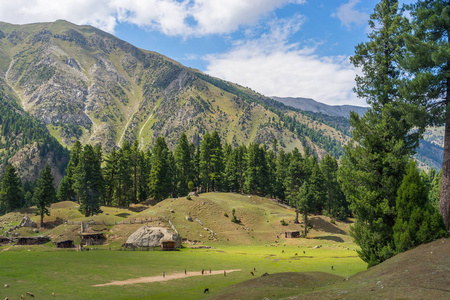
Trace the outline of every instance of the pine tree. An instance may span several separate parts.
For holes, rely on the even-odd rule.
[[[222,176],[224,169],[224,163],[223,154],[221,140],[216,130],[211,136],[211,171],[209,175],[211,179],[212,190],[217,191],[221,188],[222,182]]]
[[[151,168],[149,180],[149,188],[151,196],[158,201],[168,197],[170,194],[172,189],[171,184],[171,178],[169,178],[170,173],[169,166],[169,151],[166,143],[164,137],[158,137],[155,142],[152,152],[151,161]]]
[[[361,249],[358,253],[370,266],[377,264],[392,256],[395,252],[392,229],[395,223],[396,211],[395,199],[410,156],[418,145],[418,138],[422,130],[412,131],[412,129],[418,112],[414,105],[410,105],[404,101],[400,89],[403,76],[397,67],[404,57],[403,36],[408,29],[407,20],[398,9],[398,0],[382,0],[376,6],[369,23],[372,30],[368,42],[358,45],[352,61],[356,67],[362,67],[362,76],[358,76],[356,91],[359,97],[365,97],[372,106],[362,118],[355,113],[351,113],[350,122],[353,128],[353,140],[346,148],[339,173],[344,193],[351,204],[351,208],[357,220],[353,228],[352,235]]]
[[[412,32],[406,36],[406,59],[402,65],[409,73],[408,82],[405,88],[405,92],[411,102],[421,107],[425,117],[418,119],[426,121],[416,124],[421,128],[432,125],[445,125],[444,142],[444,153],[442,169],[442,178],[440,202],[439,209],[447,229],[449,229],[450,201],[450,78],[450,24],[450,0],[420,0],[411,7],[412,25]]]
[[[305,169],[305,165],[304,160],[297,148],[294,148],[292,153],[287,174],[288,178],[285,183],[286,183],[286,197],[290,204],[292,206],[296,208],[296,215],[294,223],[299,224],[298,215],[301,211],[299,206],[301,198],[299,197],[300,189],[303,184],[307,179]],[[302,197],[306,195],[307,194],[302,194]]]
[[[310,188],[310,184],[309,186],[308,181],[305,181],[301,186],[296,197],[297,201],[297,210],[298,212],[303,214],[304,222],[304,235],[305,239],[307,237],[308,227],[308,213],[310,212],[311,208],[311,204],[313,203],[314,199],[314,194],[312,190]]]
[[[276,178],[274,184],[274,189],[275,197],[277,197],[283,200],[286,198],[285,192],[286,190],[286,183],[285,183],[287,176],[289,165],[289,160],[290,155],[285,153],[283,149],[280,149],[276,163],[276,172],[275,176]]]
[[[396,222],[394,228],[394,239],[397,252],[402,252],[421,244],[426,243],[438,238],[446,236],[446,232],[444,223],[437,210],[428,203],[427,198],[427,189],[420,175],[415,162],[411,160],[406,174],[398,191],[398,195],[396,200],[397,216]]]
[[[56,192],[54,185],[54,179],[51,173],[51,170],[48,164],[44,168],[40,173],[39,178],[37,179],[33,202],[34,202],[37,208],[37,214],[40,215],[40,226],[43,227],[44,225],[44,215],[50,216],[50,213],[48,209],[52,203],[54,203],[57,201]]]
[[[0,213],[7,213],[13,211],[22,207],[22,184],[20,179],[15,168],[10,164],[8,164],[4,173],[1,179],[0,188]]]
[[[211,136],[207,131],[204,135],[200,145],[199,169],[199,177],[200,183],[202,187],[202,191],[207,192],[212,191],[211,182],[211,178],[210,176],[212,168],[211,163]]]
[[[104,182],[101,167],[101,149],[94,150],[93,146],[86,145],[80,157],[80,161],[74,173],[73,178],[74,182],[73,186],[78,196],[80,203],[79,210],[87,217],[101,212],[100,205],[103,201],[104,189]]]
[[[340,186],[337,179],[338,169],[338,164],[337,160],[333,157],[328,154],[320,161],[320,167],[323,175],[324,175],[326,195],[326,208],[329,215],[340,220],[345,220],[350,212],[348,206],[348,202],[347,202]]]
[[[326,191],[324,178],[319,166],[317,159],[314,155],[310,158],[311,164],[311,174],[308,179],[310,193],[312,194],[311,202],[309,206],[312,212],[316,215],[322,213],[323,207],[326,200]]]
[[[70,159],[68,165],[66,169],[66,174],[64,177],[66,178],[64,184],[58,194],[59,196],[59,201],[69,201],[74,199],[76,195],[75,191],[73,187],[74,182],[73,178],[75,170],[79,163],[81,154],[83,150],[82,144],[77,140],[74,144],[71,150],[70,155]],[[77,196],[77,201],[79,204],[79,200]]]
[[[105,205],[109,205],[109,206],[113,205],[114,201],[114,197],[115,191],[117,184],[117,164],[118,162],[116,150],[117,149],[113,148],[105,160],[105,165],[103,169],[104,178],[105,182]]]
[[[186,134],[183,132],[180,136],[175,152],[175,160],[177,171],[177,177],[176,182],[178,193],[183,196],[188,195],[188,182],[194,180],[193,172],[194,168],[193,158],[191,155],[191,149],[188,142]]]

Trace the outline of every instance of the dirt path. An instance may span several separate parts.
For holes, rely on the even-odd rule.
[[[231,270],[219,270],[210,272],[205,270],[204,274],[200,271],[183,273],[166,274],[163,278],[162,274],[161,276],[144,277],[132,279],[121,281],[113,281],[109,283],[103,284],[94,285],[94,287],[107,286],[114,285],[118,286],[142,283],[160,282],[189,277],[196,276],[218,275],[222,275],[226,272],[227,274],[233,272],[237,271],[241,271],[241,269],[235,269]]]

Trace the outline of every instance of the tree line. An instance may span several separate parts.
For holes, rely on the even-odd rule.
[[[200,192],[211,192],[215,191],[245,193],[277,198],[290,204],[300,213],[306,214],[311,212],[318,214],[325,212],[336,219],[345,219],[350,213],[347,202],[337,180],[338,161],[329,154],[319,163],[317,157],[306,152],[302,155],[297,148],[289,153],[278,147],[278,141],[274,139],[271,150],[266,146],[255,143],[248,146],[243,145],[234,148],[227,143],[223,144],[217,132],[206,132],[198,146],[188,142],[187,137],[183,132],[173,152],[169,149],[163,136],[157,138],[152,149],[145,151],[141,150],[137,141],[131,144],[127,141],[118,149],[114,149],[104,157],[100,146],[82,145],[77,141],[72,149],[66,174],[59,185],[57,194],[59,201],[74,200],[80,204],[80,210],[87,216],[98,213],[101,205],[116,206],[126,206],[144,201],[150,198],[159,201],[169,197],[187,196],[193,190]],[[312,196],[306,201],[298,195],[302,192]]]

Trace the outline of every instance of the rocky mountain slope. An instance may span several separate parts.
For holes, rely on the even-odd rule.
[[[89,26],[79,26],[63,21],[25,25],[15,25],[0,23],[0,77],[11,91],[11,95],[23,109],[44,123],[52,134],[63,144],[70,147],[77,138],[84,143],[101,143],[106,150],[121,144],[126,140],[138,139],[142,147],[150,147],[157,136],[163,135],[171,146],[183,131],[194,141],[206,131],[218,131],[224,141],[234,144],[257,142],[269,144],[276,137],[282,147],[288,148],[308,146],[315,151],[323,153],[325,148],[341,148],[349,139],[348,135],[342,133],[331,125],[315,121],[300,112],[276,105],[273,100],[233,84],[207,76],[156,53],[139,49],[100,30]],[[305,131],[316,131],[316,139]],[[305,132],[298,133],[296,127],[304,127]],[[325,135],[325,139],[318,135]]]

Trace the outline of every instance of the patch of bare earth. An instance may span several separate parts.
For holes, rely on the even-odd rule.
[[[98,284],[93,287],[109,286],[113,286],[111,285],[117,286],[128,285],[141,283],[145,283],[160,282],[167,281],[184,278],[196,276],[222,275],[227,275],[225,274],[234,272],[241,271],[241,269],[234,269],[232,270],[222,270],[202,271],[193,272],[191,271],[186,273],[162,274],[159,276],[144,277],[131,279],[122,281],[113,281],[109,283],[103,284]]]

